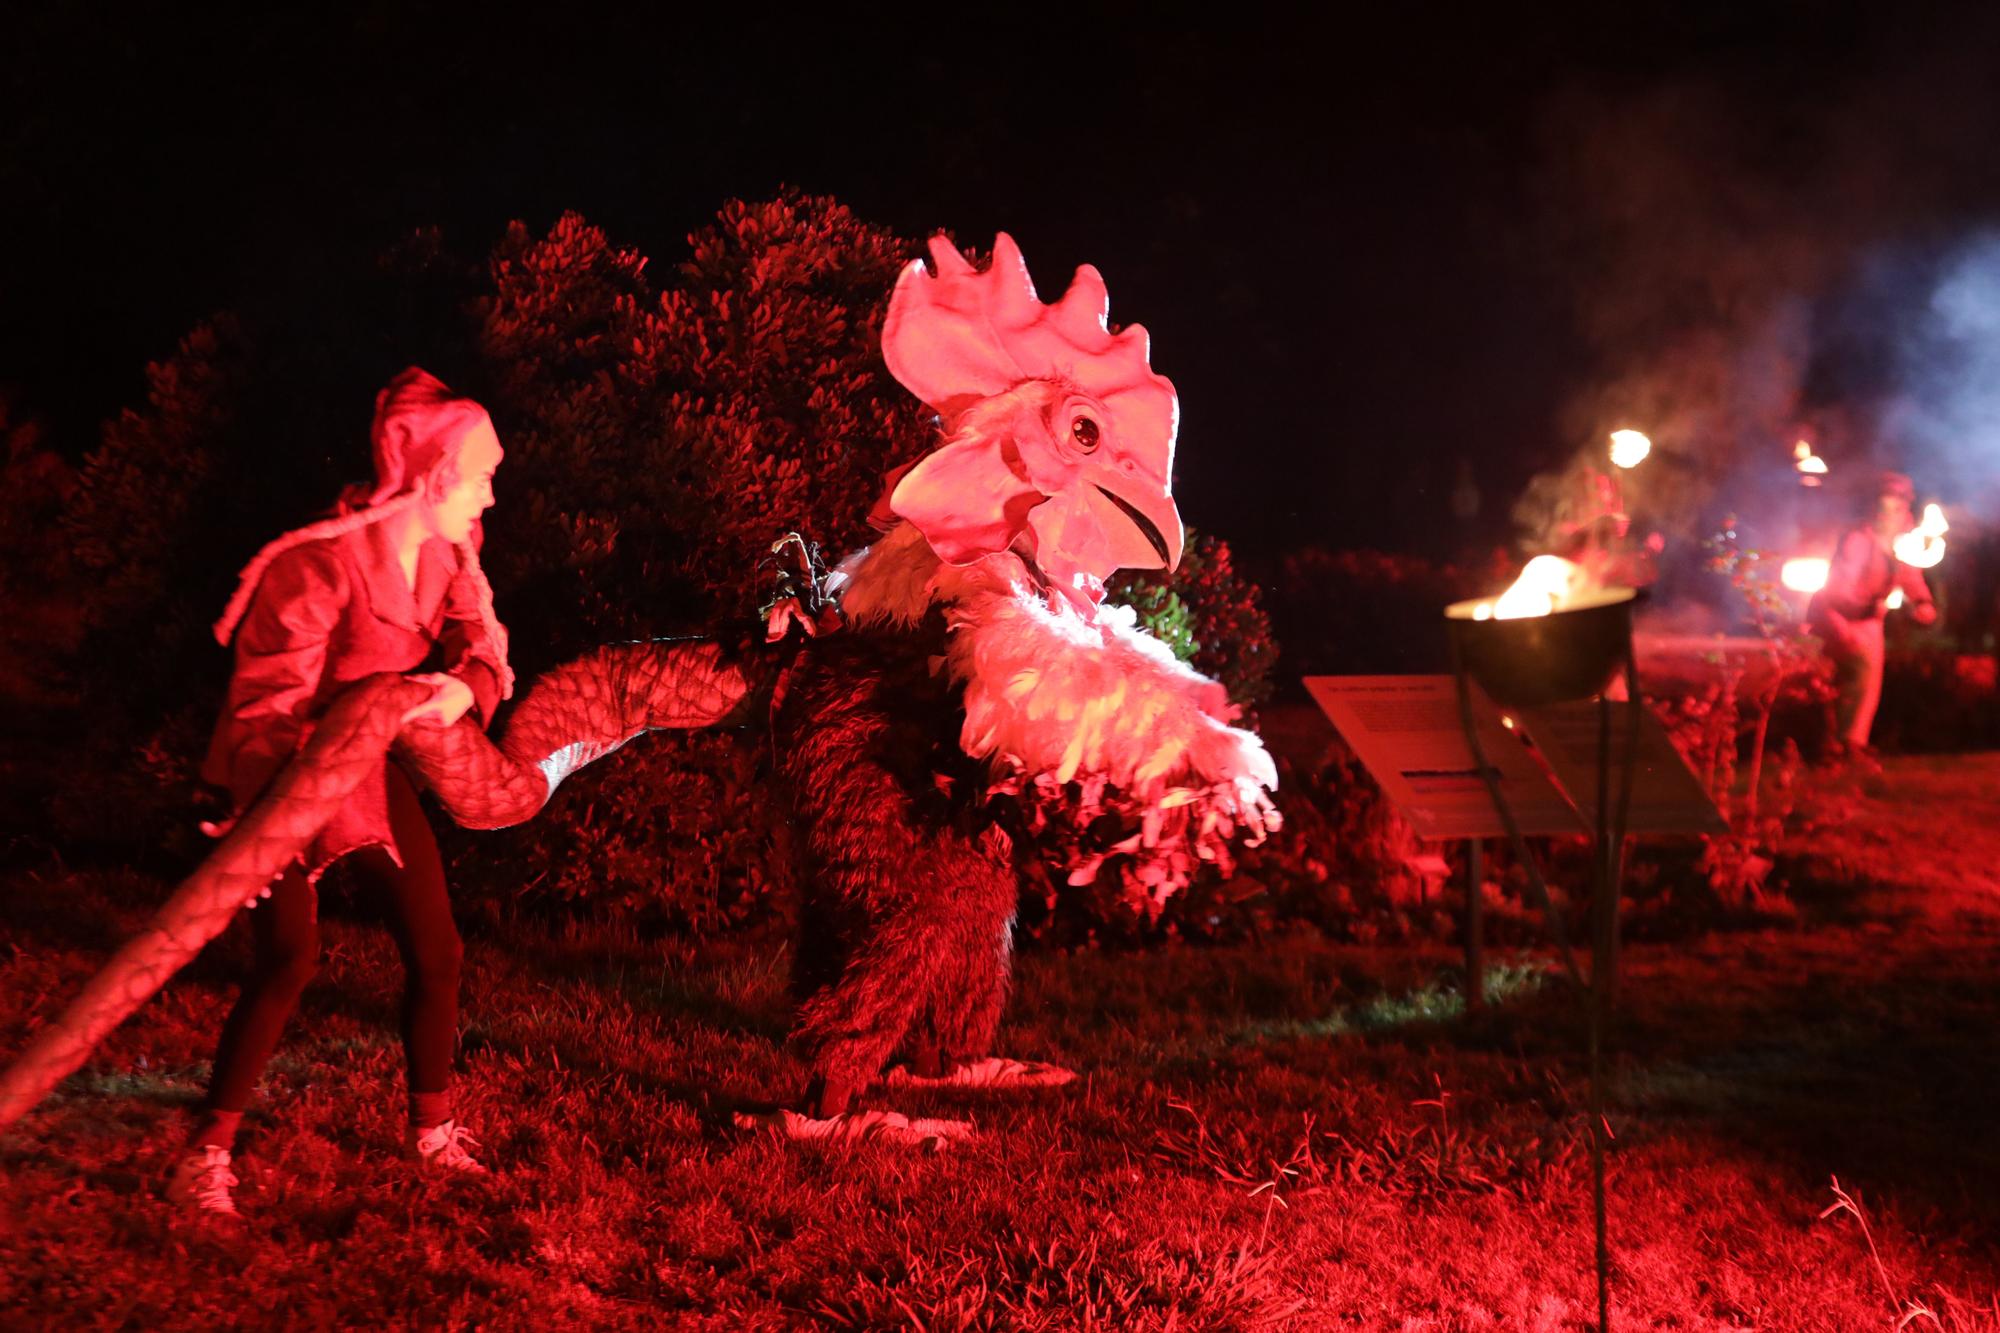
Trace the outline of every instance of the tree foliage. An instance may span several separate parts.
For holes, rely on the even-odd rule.
[[[509,457],[489,531],[496,585],[540,654],[553,661],[602,639],[712,627],[752,613],[762,597],[758,562],[776,536],[797,528],[835,552],[865,541],[865,516],[890,468],[920,453],[930,441],[920,407],[889,377],[878,346],[886,295],[913,245],[861,221],[832,199],[789,194],[761,204],[732,203],[692,241],[692,253],[665,291],[652,289],[644,255],[613,245],[600,230],[569,214],[539,238],[517,223],[492,257],[492,295],[480,302],[478,339]]]
[[[1234,702],[1249,708],[1269,700],[1278,650],[1258,587],[1237,570],[1227,541],[1216,537],[1190,534],[1179,569],[1172,571],[1123,572],[1112,581],[1108,595],[1138,612],[1142,624],[1196,669],[1225,683]]]

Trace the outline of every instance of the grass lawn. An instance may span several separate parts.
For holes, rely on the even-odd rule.
[[[496,1174],[476,1181],[420,1179],[396,1156],[403,1089],[394,1018],[399,977],[389,936],[330,903],[325,962],[247,1124],[239,1228],[189,1228],[157,1195],[198,1093],[244,941],[214,947],[40,1110],[0,1140],[0,1327],[665,1327],[707,1329],[1581,1329],[1594,1320],[1580,1008],[1535,955],[1501,952],[1492,1014],[1465,1021],[1450,947],[1334,947],[1303,936],[1230,949],[1025,956],[1002,1049],[1083,1070],[1076,1085],[1006,1098],[903,1091],[872,1104],[976,1119],[980,1135],[944,1154],[794,1145],[731,1126],[732,1110],[794,1096],[804,1075],[787,1050],[784,941],[661,942],[598,926],[551,936],[529,921],[504,921],[470,935],[461,1096]],[[1800,911],[1769,926],[1630,947],[1610,1085],[1615,1316],[1619,1328],[1825,1330],[1913,1327],[2000,1329],[2000,757],[1895,761],[1886,777],[1833,795],[1788,850]],[[126,877],[44,870],[0,882],[0,1054],[73,991],[165,888]],[[1835,1211],[1834,1176],[1866,1217]]]

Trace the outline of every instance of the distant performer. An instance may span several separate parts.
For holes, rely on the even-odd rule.
[[[234,672],[202,776],[228,789],[240,814],[297,752],[335,695],[373,672],[413,673],[436,692],[405,719],[431,718],[448,727],[471,709],[485,723],[512,687],[506,644],[478,558],[481,514],[493,503],[492,479],[503,453],[485,409],[413,367],[379,393],[371,432],[376,481],[349,488],[331,517],[269,543],[243,572],[237,593],[215,628],[218,641],[235,644]],[[168,1184],[171,1199],[203,1213],[235,1216],[231,1165],[237,1130],[258,1079],[318,962],[317,879],[333,862],[346,857],[379,896],[406,970],[401,1030],[408,1068],[408,1151],[415,1160],[443,1170],[481,1171],[471,1137],[456,1119],[450,1091],[462,946],[451,912],[440,854],[410,779],[394,761],[383,761],[268,894],[252,917],[255,964],[224,1027],[203,1112]]]
[[[1871,518],[1843,534],[1825,585],[1811,601],[1807,619],[1835,664],[1837,742],[1849,754],[1865,754],[1881,695],[1885,657],[1885,617],[1891,592],[1900,589],[1909,612],[1919,625],[1930,625],[1937,620],[1937,610],[1921,570],[1897,560],[1892,549],[1895,539],[1914,528],[1914,483],[1900,473],[1883,473],[1878,481]]]

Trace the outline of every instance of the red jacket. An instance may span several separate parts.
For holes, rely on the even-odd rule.
[[[250,803],[303,742],[317,718],[341,689],[369,674],[441,669],[464,680],[472,690],[481,723],[489,723],[499,699],[502,655],[486,636],[474,583],[449,544],[433,538],[421,547],[413,593],[378,523],[334,537],[306,542],[276,557],[263,576],[234,640],[235,668],[203,770],[203,778],[229,789],[239,811]],[[305,868],[313,878],[341,854],[381,844],[401,863],[388,823],[384,774],[365,780],[308,851]]]

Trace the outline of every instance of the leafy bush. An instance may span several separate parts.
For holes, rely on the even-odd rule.
[[[75,490],[47,537],[63,554],[48,572],[76,608],[82,634],[70,670],[77,694],[88,703],[72,743],[78,778],[49,792],[50,831],[66,843],[98,843],[135,857],[166,843],[176,856],[195,852],[190,811],[195,776],[221,691],[220,655],[207,631],[245,554],[219,534],[246,529],[243,510],[269,491],[270,472],[248,464],[240,414],[247,386],[248,344],[238,323],[222,317],[193,329],[169,359],[148,366],[146,407],[126,410],[104,427],[101,445],[84,460]]]
[[[75,472],[59,455],[44,446],[41,422],[18,413],[8,395],[0,390],[0,609],[0,700],[17,701],[23,713],[44,711],[60,700],[59,662],[64,648],[72,648],[81,627],[76,607],[64,593],[61,575],[67,564],[62,544],[47,539],[55,522],[74,496],[77,484]]]
[[[866,516],[888,471],[930,446],[922,410],[888,374],[878,347],[886,296],[914,245],[862,222],[833,200],[792,194],[761,204],[730,203],[714,225],[697,234],[673,289],[652,291],[645,261],[572,214],[539,238],[512,227],[492,259],[494,293],[479,305],[479,343],[494,380],[491,405],[510,453],[489,528],[490,566],[524,672],[550,666],[598,642],[673,633],[743,634],[767,589],[758,563],[776,536],[797,529],[838,553],[867,540]],[[784,876],[771,847],[783,835],[765,780],[738,737],[651,738],[591,775],[531,827],[507,834],[455,840],[542,897],[706,930],[751,918]]]
[[[9,394],[0,389],[0,593],[12,593],[28,582],[45,580],[60,564],[60,551],[44,540],[50,527],[76,492],[75,472],[44,444],[41,422],[20,413]]]
[[[539,238],[516,223],[492,257],[493,294],[480,303],[479,347],[493,383],[490,404],[510,452],[489,530],[496,590],[524,631],[516,637],[544,666],[602,640],[747,622],[764,594],[757,562],[777,536],[796,528],[836,553],[866,541],[865,517],[890,469],[927,449],[931,435],[920,408],[888,375],[879,350],[880,320],[894,279],[914,245],[861,221],[831,199],[791,194],[762,204],[730,203],[714,225],[697,234],[673,289],[654,291],[644,255],[612,245],[601,231],[570,214]]]
[[[1358,759],[1340,746],[1315,767],[1281,764],[1281,790],[1287,793],[1285,826],[1262,847],[1244,853],[1243,874],[1268,889],[1275,915],[1310,921],[1326,935],[1366,942],[1385,929],[1404,931],[1427,924],[1416,919],[1436,888],[1436,850],[1425,845],[1389,801]]]
[[[1233,702],[1249,709],[1270,699],[1278,648],[1262,605],[1261,590],[1236,569],[1228,543],[1220,538],[1190,533],[1179,568],[1174,571],[1139,571],[1119,573],[1108,586],[1108,599],[1133,607],[1142,625],[1198,670],[1224,683]]]

